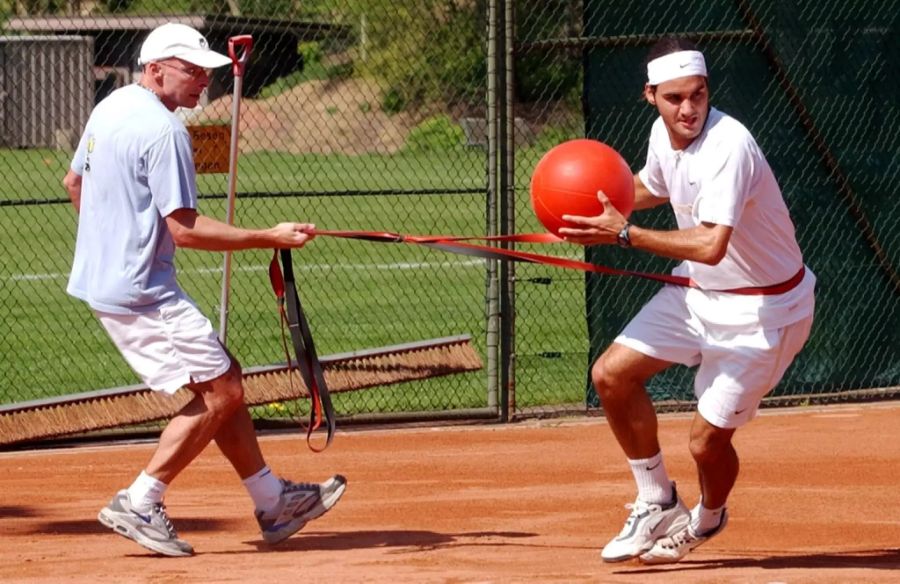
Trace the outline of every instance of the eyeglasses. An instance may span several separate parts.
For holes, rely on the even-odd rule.
[[[194,66],[182,67],[178,67],[168,63],[159,61],[158,64],[181,72],[194,79],[199,79],[204,76],[209,77],[212,70]]]

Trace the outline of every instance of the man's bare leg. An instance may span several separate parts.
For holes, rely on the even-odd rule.
[[[613,343],[597,360],[592,369],[592,381],[602,402],[605,416],[618,442],[629,459],[641,459],[655,456],[660,450],[657,434],[658,423],[654,406],[646,390],[645,384],[649,378],[671,366],[671,362],[650,357],[621,344]]]
[[[146,472],[165,484],[170,484],[184,468],[199,455],[227,423],[234,418],[239,408],[244,408],[240,368],[234,365],[224,374],[211,381],[187,386],[196,396],[174,417],[170,421],[162,433],[156,450],[146,468]]]
[[[707,509],[716,509],[724,506],[737,478],[739,471],[739,459],[731,441],[735,430],[718,428],[707,421],[697,412],[692,425],[690,443],[690,451],[697,465],[703,504]]]
[[[618,442],[628,458],[638,489],[638,496],[621,532],[606,544],[601,553],[601,558],[607,562],[619,562],[633,558],[651,549],[657,540],[664,536],[688,515],[688,510],[675,492],[664,466],[657,434],[658,424],[655,409],[645,387],[646,381],[655,374],[669,367],[673,363],[647,356],[623,345],[614,343],[599,357],[592,370],[592,380],[602,401],[605,415]]]

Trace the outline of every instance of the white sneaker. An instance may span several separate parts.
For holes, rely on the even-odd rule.
[[[195,552],[190,544],[178,538],[176,531],[167,514],[165,506],[161,503],[154,504],[149,511],[141,512],[135,510],[131,503],[127,490],[121,490],[113,498],[110,503],[99,512],[98,519],[104,526],[150,550],[166,556],[190,556]]]
[[[346,479],[340,475],[335,475],[321,484],[309,483],[297,483],[281,478],[283,489],[277,506],[267,512],[257,510],[255,514],[265,541],[270,544],[275,544],[289,537],[305,526],[308,522],[321,516],[334,506],[342,496],[346,488]]]
[[[711,530],[701,535],[695,534],[689,523],[676,533],[660,539],[656,542],[650,550],[640,556],[642,562],[648,564],[661,564],[677,562],[694,549],[720,533],[726,527],[728,520],[727,510],[723,510],[719,525]]]
[[[638,499],[632,504],[625,505],[632,510],[620,534],[609,542],[602,550],[601,557],[604,562],[621,562],[638,556],[654,547],[654,543],[659,539],[676,532],[689,523],[690,513],[678,495],[674,483],[672,484],[673,500],[666,504],[651,504]]]

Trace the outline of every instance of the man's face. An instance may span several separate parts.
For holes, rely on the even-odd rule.
[[[645,86],[645,99],[656,107],[666,126],[672,147],[677,150],[685,149],[702,131],[709,112],[709,96],[707,78],[702,76],[690,76],[667,81],[656,86],[655,92],[650,85]]]
[[[162,84],[161,97],[164,104],[172,110],[176,107],[192,108],[196,106],[202,93],[209,84],[209,70],[176,58],[157,62],[162,76]]]

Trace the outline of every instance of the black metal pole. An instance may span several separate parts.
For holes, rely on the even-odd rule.
[[[510,185],[510,156],[508,139],[509,131],[509,118],[507,85],[511,78],[508,62],[508,52],[509,4],[512,0],[499,0],[497,14],[496,56],[497,60],[497,123],[498,167],[499,225],[502,236],[510,234],[511,216],[509,191]],[[513,268],[511,262],[500,262],[499,271],[500,327],[500,395],[499,412],[501,421],[508,421],[510,414],[510,396],[514,389],[514,319],[515,309],[512,295],[513,291],[511,281]],[[507,248],[511,245],[504,241],[500,246]]]

